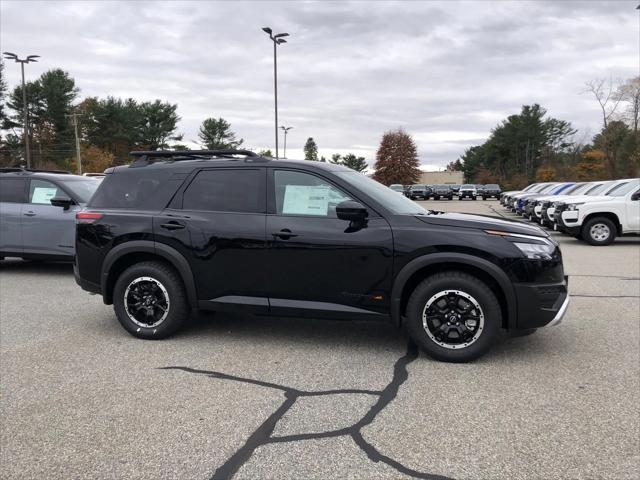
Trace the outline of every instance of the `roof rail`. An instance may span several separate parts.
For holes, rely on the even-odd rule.
[[[19,172],[30,173],[45,173],[66,174],[71,174],[71,172],[64,170],[42,169],[38,169],[15,167],[0,167],[0,173],[15,173]]]
[[[221,158],[232,159],[241,156],[255,158],[262,158],[254,152],[249,150],[225,149],[220,149],[216,150],[192,150],[170,151],[163,150],[159,151],[131,151],[129,155],[136,159],[130,166],[142,166],[150,164],[156,161],[165,159],[172,161],[199,160],[211,160],[215,158]]]

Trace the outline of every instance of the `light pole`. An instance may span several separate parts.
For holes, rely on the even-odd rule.
[[[275,111],[275,138],[276,158],[277,160],[279,156],[278,145],[278,112],[277,89],[277,46],[283,43],[286,43],[286,41],[283,37],[290,36],[286,33],[273,34],[272,29],[268,27],[265,27],[261,29],[269,35],[270,40],[273,42],[274,62],[274,89]]]
[[[16,62],[21,64],[22,84],[23,101],[24,119],[25,150],[25,155],[27,168],[31,167],[29,138],[28,121],[28,115],[25,80],[24,65],[31,62],[37,62],[36,58],[41,57],[38,55],[30,55],[23,59],[19,59],[16,54],[9,52],[3,52],[6,59],[13,60]]]
[[[72,124],[74,126],[76,149],[77,171],[78,176],[82,174],[81,161],[80,143],[78,131],[78,116],[81,116],[82,114],[75,113],[71,114],[66,114],[65,117],[73,119]]]
[[[289,127],[282,126],[280,127],[284,132],[284,150],[283,157],[284,159],[288,158],[286,156],[287,135],[289,130],[293,128],[294,127],[289,126]]]

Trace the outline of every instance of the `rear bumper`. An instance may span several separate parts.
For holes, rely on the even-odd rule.
[[[101,294],[101,285],[88,281],[80,277],[75,259],[74,258],[73,267],[74,273],[74,277],[76,282],[82,289],[91,293],[97,294]]]
[[[515,284],[518,308],[517,329],[528,329],[559,324],[565,314],[569,303],[568,286],[568,276],[565,276],[564,281],[559,283],[530,285],[531,284]]]

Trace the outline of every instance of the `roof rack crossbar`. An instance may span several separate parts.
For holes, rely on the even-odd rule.
[[[257,157],[258,155],[254,152],[249,150],[227,149],[219,149],[215,150],[199,150],[163,151],[134,151],[130,152],[130,156],[137,157],[149,157],[154,158],[165,157],[169,158],[174,157],[189,157],[198,156],[202,157],[213,156],[218,156],[225,157],[223,156],[243,155],[249,157]]]
[[[15,173],[19,172],[42,173],[68,174],[71,172],[65,170],[43,169],[26,168],[16,167],[2,167],[0,170],[1,173]]]

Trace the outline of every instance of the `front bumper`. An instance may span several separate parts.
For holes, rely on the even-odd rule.
[[[564,275],[564,282],[549,284],[514,284],[515,288],[518,306],[517,329],[524,329],[539,328],[545,326],[557,325],[562,319],[566,312],[569,303],[568,284],[568,276]]]

